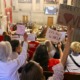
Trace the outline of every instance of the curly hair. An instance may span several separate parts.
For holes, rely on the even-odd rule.
[[[80,53],[80,42],[74,41],[76,42],[72,42],[70,47],[71,47],[72,50],[77,53]]]

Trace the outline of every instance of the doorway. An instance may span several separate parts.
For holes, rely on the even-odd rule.
[[[27,23],[28,21],[28,16],[23,15],[23,23]]]
[[[49,27],[53,25],[53,17],[48,17],[47,23],[47,27],[48,25]]]

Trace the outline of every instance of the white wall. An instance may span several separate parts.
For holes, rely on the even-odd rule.
[[[36,0],[32,0],[32,3],[18,3],[18,0],[14,0],[14,5],[12,6],[15,6],[15,11],[13,11],[13,21],[14,23],[22,21],[22,16],[24,15],[28,16],[28,20],[31,21],[36,22],[42,24],[47,24],[47,18],[49,17],[53,17],[54,19],[54,24],[56,24],[57,19],[57,15],[45,15],[44,12],[44,8],[47,6],[54,6],[58,7],[60,5],[58,4],[59,5],[51,4],[45,4],[43,1],[45,0],[40,0],[40,3],[36,4]],[[17,1],[17,5],[16,3]],[[21,10],[21,11],[20,12],[20,10]]]

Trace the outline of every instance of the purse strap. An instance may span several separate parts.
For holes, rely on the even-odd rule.
[[[75,64],[76,66],[80,67],[80,66],[74,59],[71,55],[72,54],[69,55],[71,59]]]

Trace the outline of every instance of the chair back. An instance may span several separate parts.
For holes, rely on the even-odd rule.
[[[80,73],[72,73],[68,72],[70,73],[65,73],[64,76],[64,80],[80,80]]]

